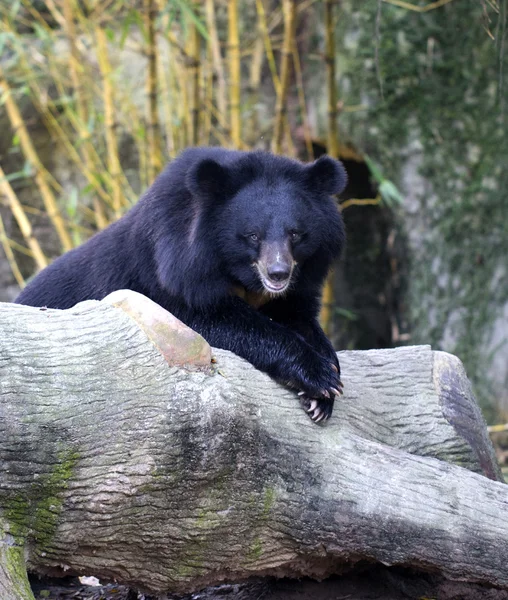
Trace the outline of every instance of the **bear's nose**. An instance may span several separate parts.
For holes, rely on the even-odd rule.
[[[277,282],[281,282],[286,280],[289,278],[290,272],[288,266],[280,263],[276,263],[267,269],[267,274],[270,279]]]

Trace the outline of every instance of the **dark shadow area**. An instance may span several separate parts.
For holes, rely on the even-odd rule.
[[[213,586],[194,593],[182,596],[170,594],[165,596],[165,600],[422,600],[423,598],[445,600],[508,600],[508,591],[486,587],[481,585],[450,581],[441,576],[400,567],[387,567],[380,565],[357,565],[352,571],[341,576],[334,576],[320,582],[306,578],[298,580],[292,579],[254,579],[244,583]],[[57,580],[47,579],[43,588],[32,578],[33,588],[36,599],[44,598],[53,600],[159,600],[155,597],[142,594],[123,586],[112,584],[96,587],[82,585],[77,578],[63,588]]]
[[[334,277],[335,302],[332,338],[338,349],[358,349],[387,348],[400,345],[408,340],[408,329],[404,299],[406,286],[405,280],[408,264],[408,253],[405,238],[396,214],[380,201],[376,184],[372,179],[366,163],[353,160],[343,160],[349,177],[349,184],[340,199],[347,235],[346,250],[335,268]]]

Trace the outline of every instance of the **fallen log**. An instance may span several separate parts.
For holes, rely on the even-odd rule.
[[[424,346],[340,354],[346,395],[337,401],[333,418],[322,427],[311,422],[299,406],[297,396],[229,352],[213,349],[215,363],[210,366],[210,350],[205,341],[151,301],[133,292],[118,292],[102,302],[89,301],[64,311],[0,304],[0,597],[4,600],[33,599],[26,580],[26,568],[47,575],[85,574],[118,581],[156,594],[189,592],[215,583],[265,575],[322,578],[366,561],[419,568],[457,580],[508,588],[508,488],[503,484],[486,429],[460,360]]]

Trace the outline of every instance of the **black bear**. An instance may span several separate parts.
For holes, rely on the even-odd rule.
[[[330,418],[335,395],[342,392],[339,364],[334,350],[318,324],[319,299],[324,281],[333,259],[339,254],[344,242],[344,227],[339,211],[331,195],[343,191],[347,178],[342,163],[325,156],[308,165],[266,152],[241,152],[215,148],[189,148],[171,162],[134,207],[120,219],[79,247],[68,252],[56,260],[29,283],[16,300],[20,304],[65,309],[87,299],[101,299],[117,289],[129,289],[142,293],[172,313],[202,336],[213,346],[232,351],[282,383],[301,391],[302,404],[314,421]]]

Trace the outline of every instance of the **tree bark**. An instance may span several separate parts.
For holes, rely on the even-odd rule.
[[[326,426],[314,425],[299,406],[297,396],[228,351],[212,350],[216,362],[210,367],[207,343],[158,306],[134,292],[120,292],[101,302],[89,301],[63,312],[0,303],[0,591],[2,600],[30,599],[23,565],[42,574],[92,574],[156,593],[187,592],[222,581],[237,581],[255,575],[323,578],[363,561],[410,566],[442,574],[451,579],[508,587],[508,488],[503,484],[486,429],[459,359],[425,346],[339,354],[346,391]]]

